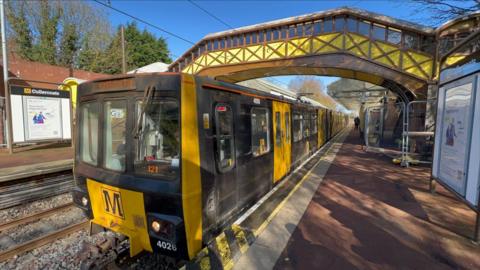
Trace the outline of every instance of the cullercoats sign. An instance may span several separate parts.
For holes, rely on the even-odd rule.
[[[46,89],[18,86],[11,86],[10,90],[11,96],[12,120],[12,130],[14,143],[37,141],[60,140],[71,139],[71,125],[70,92],[56,89]]]

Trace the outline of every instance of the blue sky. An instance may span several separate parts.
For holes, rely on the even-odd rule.
[[[415,12],[417,6],[413,2],[405,0],[362,0],[340,1],[333,0],[305,1],[218,1],[212,1],[192,0],[198,5],[209,11],[234,28],[273,20],[346,6],[359,8],[414,22],[425,22],[425,18],[430,14],[425,9],[421,12]],[[194,5],[186,0],[172,1],[141,1],[109,0],[112,6],[167,30],[195,43],[207,34],[230,29],[228,27],[216,20]],[[157,35],[166,38],[174,60],[193,45],[164,33],[154,28],[138,23],[141,28],[145,28]],[[113,26],[129,22],[131,19],[112,10],[107,10]],[[332,77],[321,77],[322,81],[327,84],[336,79]],[[276,77],[284,83],[288,83],[290,76]],[[103,8],[98,3],[92,2],[93,7]],[[108,0],[100,0],[106,2]]]

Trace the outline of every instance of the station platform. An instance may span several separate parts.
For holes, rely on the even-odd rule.
[[[253,232],[255,237],[230,266],[234,269],[480,269],[480,246],[470,240],[474,232],[475,213],[442,187],[437,187],[437,194],[430,194],[429,189],[430,168],[419,166],[404,168],[392,163],[390,158],[380,153],[366,152],[359,135],[354,129],[337,136],[306,177],[279,206],[274,217],[266,219],[262,227]]]
[[[39,149],[33,149],[25,151],[17,152],[10,154],[6,152],[0,152],[0,182],[4,182],[12,180],[40,175],[50,173],[54,173],[67,170],[71,170],[73,167],[74,148],[67,146],[69,147],[50,147]]]

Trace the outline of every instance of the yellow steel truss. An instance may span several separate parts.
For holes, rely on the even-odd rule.
[[[433,78],[433,56],[417,51],[403,49],[397,45],[372,39],[362,35],[354,33],[349,33],[337,32],[285,40],[280,40],[254,45],[245,45],[241,47],[205,52],[196,58],[187,66],[181,71],[185,73],[195,74],[206,68],[219,66],[258,62],[272,60],[288,59],[297,57],[310,56],[333,53],[348,53],[363,59],[369,60],[386,67],[403,72],[424,80],[429,80]]]

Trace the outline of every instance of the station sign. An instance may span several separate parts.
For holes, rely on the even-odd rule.
[[[478,208],[479,203],[480,181],[480,81],[480,70],[478,70],[474,74],[466,74],[462,72],[455,77],[449,76],[447,81],[440,85],[438,94],[435,144],[433,168],[432,169],[432,176],[445,185],[462,198],[473,208]]]
[[[70,97],[70,92],[54,89],[45,89],[21,86],[14,86],[12,85],[10,89],[11,97],[13,142],[16,143],[55,140],[64,140],[71,139],[71,120]]]

